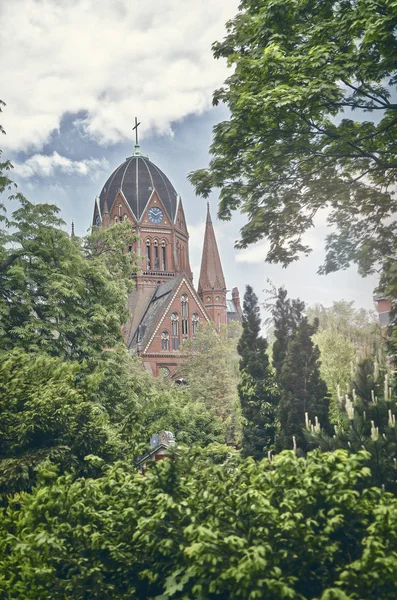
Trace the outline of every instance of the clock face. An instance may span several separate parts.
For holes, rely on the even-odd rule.
[[[148,216],[151,221],[156,224],[160,223],[163,219],[163,213],[161,209],[157,207],[151,207],[148,212]]]
[[[96,226],[98,226],[99,227],[101,223],[101,220],[99,215],[96,216],[96,222],[95,220]]]

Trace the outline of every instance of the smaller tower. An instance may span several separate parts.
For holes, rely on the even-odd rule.
[[[106,197],[105,197],[103,206],[102,219],[102,226],[105,228],[109,227],[110,223],[110,219],[109,210]]]
[[[221,263],[210,213],[209,202],[207,205],[207,216],[203,248],[200,276],[198,287],[198,294],[210,318],[214,323],[219,332],[221,325],[227,325],[226,286]]]

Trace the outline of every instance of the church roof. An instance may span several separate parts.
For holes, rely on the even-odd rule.
[[[136,147],[134,154],[126,159],[110,176],[106,182],[100,194],[100,209],[102,214],[104,211],[105,200],[110,211],[116,196],[120,189],[123,193],[136,218],[140,220],[147,203],[155,188],[167,212],[170,219],[174,222],[177,206],[177,193],[167,176]]]
[[[209,291],[213,289],[220,290],[226,289],[226,285],[213,227],[208,203],[207,208],[207,216],[202,258],[198,290],[199,294],[204,291]]]
[[[141,320],[137,328],[128,344],[129,349],[136,349],[139,343],[144,348],[151,336],[158,322],[163,315],[173,293],[177,288],[184,276],[180,275],[169,280],[156,288],[151,299],[148,304],[146,311]]]

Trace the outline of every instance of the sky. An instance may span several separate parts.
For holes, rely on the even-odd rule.
[[[196,196],[186,176],[189,172],[208,165],[213,125],[229,117],[225,107],[212,108],[212,94],[230,73],[224,61],[213,59],[211,44],[225,36],[225,22],[236,14],[238,4],[237,0],[144,0],[15,0],[0,3],[0,69],[4,86],[0,98],[7,103],[0,121],[8,134],[0,139],[4,159],[11,159],[14,165],[13,177],[22,192],[32,201],[58,204],[68,229],[73,219],[77,235],[84,235],[91,225],[95,197],[99,194],[108,176],[133,152],[134,136],[132,131],[135,115],[140,119],[140,149],[167,175],[182,198],[190,236],[190,257],[196,285],[198,281],[207,202]],[[240,252],[233,248],[245,219],[236,211],[231,222],[216,220],[217,196],[214,192],[210,199],[211,211],[228,289],[237,286],[242,294],[249,283],[263,303],[269,287],[268,279],[276,286],[285,285],[291,297],[299,297],[309,304],[318,302],[328,306],[341,299],[355,302],[356,307],[374,308],[372,297],[377,281],[375,277],[361,278],[354,268],[325,276],[316,275],[323,260],[326,229],[326,213],[319,214],[315,227],[306,234],[314,252],[285,269],[265,262],[267,241],[260,242]]]

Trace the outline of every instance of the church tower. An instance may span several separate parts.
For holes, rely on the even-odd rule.
[[[137,261],[138,271],[132,276],[136,284],[128,297],[128,309],[129,317],[123,328],[124,339],[129,350],[141,356],[146,369],[154,375],[177,378],[179,367],[184,357],[183,348],[184,341],[195,337],[200,327],[212,320],[218,330],[230,320],[241,320],[237,305],[238,291],[231,300],[226,301],[226,286],[208,206],[207,220],[198,293],[194,287],[189,258],[189,236],[181,198],[164,172],[140,150],[137,133],[135,151],[110,175],[95,202],[93,220],[93,226],[107,228],[116,223],[126,221],[130,223],[131,238],[127,246],[132,258]],[[135,131],[139,124],[136,120]]]
[[[226,286],[212,222],[208,202],[207,207],[207,215],[202,258],[199,283],[198,286],[198,294],[210,318],[214,323],[219,332],[221,325],[227,325],[228,320],[227,315]]]

